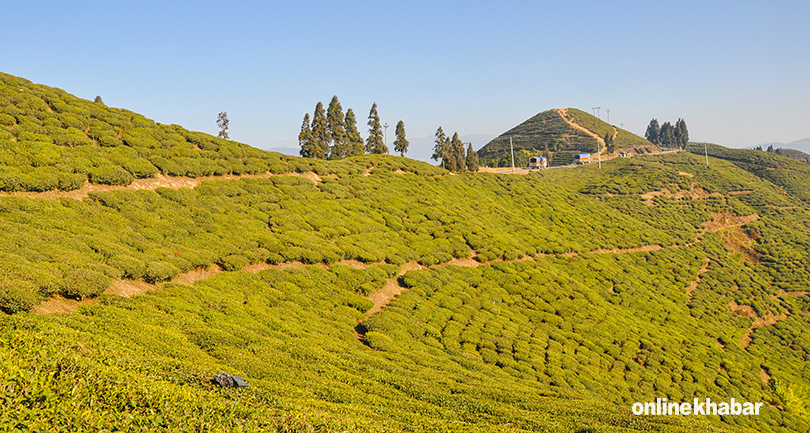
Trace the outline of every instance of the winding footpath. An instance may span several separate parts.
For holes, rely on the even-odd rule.
[[[289,173],[275,174],[267,172],[262,174],[225,175],[196,177],[174,177],[166,176],[160,173],[151,178],[137,179],[128,185],[118,185],[120,186],[94,184],[86,181],[81,188],[70,191],[53,190],[41,192],[0,192],[0,197],[21,197],[51,199],[70,198],[78,200],[89,197],[90,192],[102,192],[122,190],[155,190],[159,188],[193,188],[199,186],[205,181],[214,180],[264,179],[270,178],[274,176],[293,176],[306,178],[317,184],[321,182],[322,178],[314,172],[300,173]]]
[[[152,178],[135,180],[132,184],[124,186],[111,186],[86,183],[79,189],[72,191],[21,192],[0,192],[0,198],[9,196],[52,199],[65,198],[80,199],[87,198],[91,192],[123,190],[154,190],[160,188],[193,188],[209,180],[267,179],[273,176],[296,176],[308,179],[317,185],[323,180],[317,173],[299,173],[209,176],[196,178],[182,177],[170,177],[160,174]],[[450,266],[473,268],[480,266],[488,266],[498,262],[534,261],[551,255],[540,254],[511,260],[497,259],[486,262],[476,260],[477,251],[472,251],[469,258],[455,258],[445,263],[427,267],[415,262],[409,262],[402,265],[397,276],[388,279],[383,287],[367,297],[374,304],[360,323],[379,313],[400,294],[407,289],[402,280],[402,276],[409,271]],[[695,241],[684,245],[661,246],[656,244],[624,249],[599,249],[581,253],[571,252],[562,255],[568,258],[584,255],[611,254],[629,254],[692,246],[699,242],[701,237],[707,233],[733,228],[738,228],[760,218],[756,214],[741,216],[726,212],[712,214],[712,219],[704,223],[704,228],[696,237]],[[212,278],[224,271],[218,265],[214,264],[206,268],[198,268],[178,275],[169,281],[153,284],[140,280],[114,280],[103,294],[129,297],[164,288],[166,283],[194,284],[195,282]],[[98,299],[92,298],[79,301],[55,295],[45,300],[31,311],[37,314],[70,313],[85,305],[95,305],[99,303]],[[771,325],[788,317],[784,314],[759,317],[749,307],[729,304],[730,311],[739,316],[752,318],[752,323],[740,342],[742,348],[749,347],[752,332],[760,327]],[[707,198],[722,194],[709,194],[701,189],[675,193],[665,190],[640,195],[640,200],[652,206],[652,198],[659,195],[677,199],[688,197],[693,198]],[[256,263],[245,266],[244,271],[255,273],[268,269],[285,269],[306,265],[298,261],[278,264]],[[708,271],[709,263],[707,258],[705,263],[699,270],[694,281],[686,289],[686,306],[690,304],[694,293],[698,290],[702,274]],[[364,263],[354,260],[344,260],[335,263],[361,269],[383,263]],[[781,292],[774,297],[801,296],[807,292]],[[752,191],[732,191],[730,195],[750,193]],[[329,270],[329,266],[319,262],[316,266]],[[559,110],[564,119],[566,110]],[[596,134],[589,134],[603,142]]]

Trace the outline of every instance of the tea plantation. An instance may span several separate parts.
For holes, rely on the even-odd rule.
[[[777,155],[711,146],[709,167],[698,147],[677,154],[622,159],[596,166],[541,171],[523,176],[470,173],[455,175],[420,162],[384,155],[318,162],[266,152],[177,127],[154,124],[138,115],[76,98],[60,91],[3,74],[0,99],[0,261],[0,431],[557,432],[803,432],[810,430],[810,294],[809,171],[802,164]],[[765,403],[758,416],[634,416],[632,404],[659,399],[682,403],[705,399]],[[129,188],[136,178],[230,176],[191,188]],[[31,312],[53,297],[83,300],[73,313],[37,314]],[[245,377],[248,388],[222,388],[209,380],[222,371]],[[371,295],[392,286],[402,292],[373,315]],[[110,288],[126,282],[155,289],[132,297],[112,295]],[[224,270],[187,285],[177,277],[202,269]],[[78,197],[66,193],[99,184],[110,186]],[[111,125],[112,133],[93,135],[93,125]],[[100,172],[120,174],[111,183]]]

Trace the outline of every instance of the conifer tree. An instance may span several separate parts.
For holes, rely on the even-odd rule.
[[[407,152],[409,143],[406,137],[404,123],[401,119],[397,124],[395,133],[396,135],[396,139],[394,142],[395,151],[400,153],[402,157]]]
[[[660,127],[657,119],[653,118],[647,128],[645,134],[645,138],[649,141],[654,144],[660,144],[659,136],[660,132]]]
[[[665,122],[661,127],[658,138],[658,144],[667,148],[672,147],[676,145],[675,131],[673,127],[670,122]]]
[[[450,147],[449,152],[452,156],[453,163],[454,167],[451,171],[463,171],[466,169],[465,158],[465,151],[464,146],[458,136],[458,134],[456,131],[450,141]]]
[[[682,149],[686,149],[689,139],[688,129],[684,120],[679,118],[679,119],[676,123],[676,127],[677,135],[679,139],[679,147]]]
[[[354,156],[361,155],[365,152],[365,148],[363,140],[356,126],[356,118],[353,111],[350,107],[346,113],[344,121],[345,131],[347,139],[347,151],[346,156]]]
[[[103,101],[100,95],[97,95],[94,100],[95,103],[104,105]]]
[[[220,129],[218,136],[225,139],[229,138],[228,134],[229,122],[226,112],[219,112],[217,120],[217,124]]]
[[[466,170],[472,172],[477,172],[479,168],[479,158],[477,152],[473,150],[472,143],[468,143],[468,147],[467,149],[465,165],[466,165]]]
[[[366,152],[372,154],[388,154],[388,149],[383,140],[383,136],[379,116],[377,112],[377,104],[375,102],[370,111],[368,119],[369,133],[366,142]]]
[[[616,148],[614,141],[613,136],[610,132],[606,132],[604,139],[607,153],[613,153],[615,150],[615,146]]]
[[[311,142],[313,151],[309,156],[316,159],[327,159],[329,151],[330,135],[329,136],[328,124],[322,102],[318,102],[314,111],[311,127]]]
[[[447,139],[442,127],[439,127],[435,135],[434,145],[433,152],[431,159],[438,161],[441,160],[440,167],[446,168],[445,148]]]
[[[327,128],[331,139],[329,159],[341,159],[348,156],[348,144],[343,111],[337,96],[333,96],[331,101],[327,110]]]
[[[312,143],[312,134],[310,126],[310,118],[308,113],[304,114],[304,118],[298,138],[299,140],[300,151],[299,152],[302,157],[313,157],[314,150]]]

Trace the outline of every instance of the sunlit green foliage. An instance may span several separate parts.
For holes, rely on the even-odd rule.
[[[516,155],[525,153],[528,157],[541,155],[547,148],[552,154],[552,165],[566,165],[569,161],[568,155],[580,152],[597,152],[597,140],[592,136],[568,124],[561,116],[559,110],[549,110],[538,114],[492,140],[478,152],[483,164],[495,167],[511,166],[510,155],[510,138]],[[613,144],[618,149],[639,146],[652,145],[648,141],[625,130],[613,126],[585,112],[572,108],[567,108],[567,114],[573,122],[603,138],[606,134],[612,137],[615,131],[619,132]],[[561,160],[554,164],[554,159]],[[562,154],[558,159],[557,152]]]
[[[47,194],[0,194],[0,308],[10,315],[0,315],[0,429],[12,431],[167,431],[337,431],[804,432],[810,430],[808,373],[810,310],[810,241],[807,170],[777,155],[712,147],[709,167],[699,152],[616,160],[603,165],[543,171],[524,176],[459,174],[397,156],[371,155],[328,161],[278,156],[176,127],[154,124],[142,117],[3,75],[0,97],[1,182],[5,191],[41,191],[78,189],[86,180],[118,186],[149,176],[273,172],[310,174],[311,179],[295,176],[207,181],[195,188],[96,191],[80,200]],[[631,403],[663,397],[682,402],[692,398],[765,402],[763,414],[751,417],[638,417],[630,414]],[[131,299],[101,294],[114,280],[169,281],[180,273],[216,264],[227,272],[191,285],[168,282],[159,289]],[[76,299],[97,298],[74,313],[37,316],[25,312],[55,292]],[[369,295],[395,284],[406,289],[374,316]],[[221,371],[246,377],[249,388],[221,390],[208,380]],[[471,257],[479,262],[476,268],[434,265]],[[242,269],[261,262],[273,265],[255,274]]]
[[[77,98],[59,89],[33,84],[27,80],[0,73],[0,191],[20,191],[71,190],[79,188],[85,180],[95,183],[113,185],[126,185],[136,178],[151,178],[160,171],[167,175],[195,177],[213,175],[295,171],[286,162],[288,158],[282,155],[261,151],[242,144],[186,130],[176,125],[161,125],[132,112]]]

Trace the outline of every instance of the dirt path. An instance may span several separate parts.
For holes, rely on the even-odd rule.
[[[142,179],[137,179],[128,185],[116,186],[92,184],[86,181],[81,188],[71,191],[64,191],[54,190],[42,192],[0,192],[0,197],[21,197],[54,199],[63,198],[81,199],[88,197],[90,192],[97,192],[124,190],[154,190],[158,188],[194,188],[209,180],[235,180],[248,178],[253,179],[265,179],[275,176],[294,176],[309,179],[318,185],[323,179],[315,172],[274,174],[270,172],[261,174],[206,176],[194,178],[186,177],[172,177],[159,174],[152,178]]]
[[[395,277],[388,280],[383,288],[367,297],[375,304],[365,318],[375,315],[405,289],[399,283],[399,277],[409,270],[425,269],[416,262],[410,262],[403,265],[399,274]],[[37,314],[49,314],[59,312],[73,312],[83,305],[94,305],[98,303],[98,299],[87,299],[80,301],[65,298],[60,295],[53,295],[43,301],[31,311]],[[141,280],[115,280],[103,294],[128,297],[163,288],[165,283],[151,284]],[[732,227],[738,227],[758,219],[759,215],[737,216],[727,213],[712,213],[712,220],[704,223],[705,229],[696,237],[695,244],[705,232]],[[214,264],[206,268],[198,268],[178,275],[168,282],[187,284],[193,284],[197,281],[212,278],[224,271],[218,265]],[[504,261],[510,262],[535,261],[535,257],[527,256],[512,260],[496,259],[486,262],[475,261],[477,251],[471,251],[471,257],[461,259],[455,258],[447,262],[435,265],[434,267],[456,266],[472,268]],[[657,251],[664,249],[661,245],[656,244],[624,249],[598,249],[582,253],[570,252],[562,255],[567,258],[583,255],[608,254],[627,254]],[[268,269],[283,269],[306,265],[300,262],[288,262],[279,264],[256,263],[247,265],[242,270],[255,273]],[[362,269],[383,264],[385,262],[365,263],[355,260],[344,260],[333,263]],[[694,287],[687,291],[690,300],[698,282],[694,282]],[[314,265],[328,270],[330,266],[321,262]],[[548,257],[544,254],[537,254],[537,258]],[[678,248],[677,244],[665,248]],[[707,264],[698,275],[705,271]],[[695,243],[685,245],[685,247],[690,247]]]
[[[401,267],[400,271],[396,277],[389,278],[383,288],[368,296],[374,305],[366,314],[364,321],[370,317],[378,313],[406,288],[401,282],[400,277],[409,271],[424,269],[422,266],[415,262],[408,262]]]
[[[693,293],[697,289],[701,279],[701,275],[708,271],[708,268],[710,261],[707,257],[705,263],[698,272],[696,279],[693,281],[687,289],[687,300],[684,304],[689,305],[691,302]]]
[[[592,131],[574,122],[568,118],[568,109],[557,109],[558,114],[560,114],[561,118],[570,126],[575,129],[585,133],[590,136],[596,139],[600,144],[600,149],[604,149],[606,145],[605,146],[604,138],[600,136]],[[618,131],[617,130],[614,136],[617,135]]]

